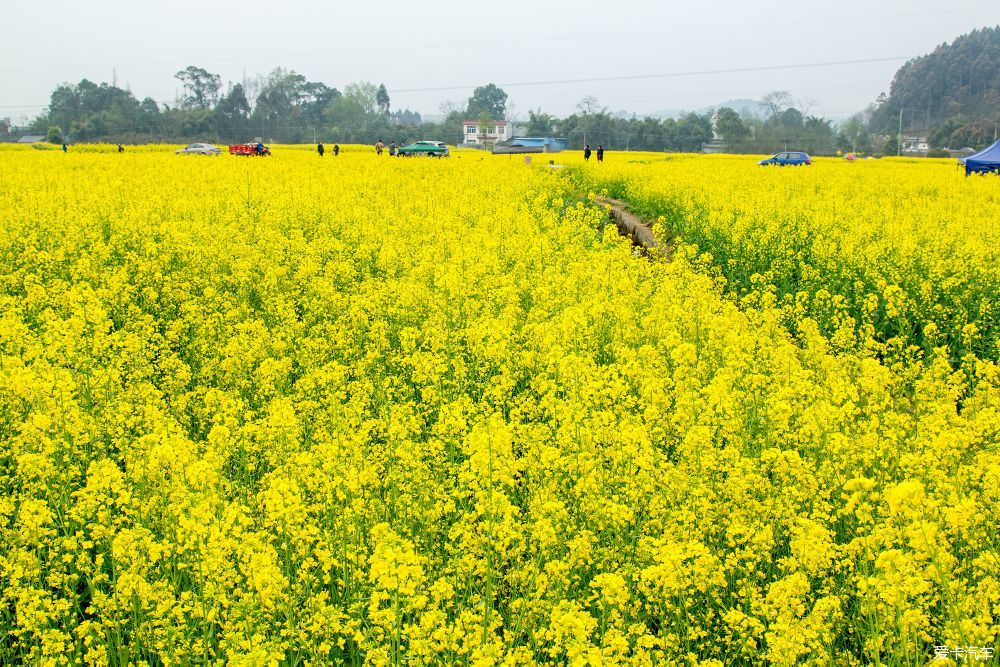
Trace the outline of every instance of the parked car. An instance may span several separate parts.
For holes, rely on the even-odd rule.
[[[399,148],[397,152],[399,156],[408,156],[425,155],[431,157],[450,156],[450,149],[445,143],[437,141],[418,141],[412,144]]]
[[[177,154],[188,154],[211,155],[220,155],[222,150],[210,144],[200,143],[192,143],[183,148],[173,151]]]
[[[770,165],[786,166],[787,165],[795,166],[806,165],[811,165],[812,161],[810,156],[803,152],[786,151],[777,154],[769,158],[760,161],[758,164],[763,166]]]

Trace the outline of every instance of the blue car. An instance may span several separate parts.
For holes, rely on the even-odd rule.
[[[770,165],[786,166],[787,165],[795,166],[806,165],[811,165],[812,161],[809,155],[803,152],[793,152],[785,151],[777,154],[769,158],[760,161],[758,164],[763,166]]]

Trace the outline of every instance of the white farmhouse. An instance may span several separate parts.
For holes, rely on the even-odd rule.
[[[904,135],[902,143],[902,152],[907,153],[924,154],[928,152],[930,148],[927,137],[921,136],[908,136]]]
[[[471,147],[478,146],[485,146],[490,143],[508,140],[513,136],[513,129],[511,124],[506,121],[492,121],[487,125],[481,125],[479,120],[465,120],[463,124],[463,145]]]

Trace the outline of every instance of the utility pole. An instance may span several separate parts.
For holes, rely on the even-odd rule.
[[[900,111],[899,122],[899,128],[897,136],[897,156],[901,156],[902,136],[903,109],[901,105]]]

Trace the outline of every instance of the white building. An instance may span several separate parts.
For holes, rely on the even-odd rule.
[[[481,126],[479,120],[465,120],[463,124],[463,146],[484,146],[488,143],[509,140],[513,135],[513,125],[505,121],[490,121],[489,125]]]
[[[926,153],[930,148],[927,137],[919,136],[906,136],[904,135],[902,143],[902,152],[913,153]]]

